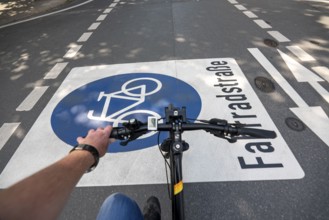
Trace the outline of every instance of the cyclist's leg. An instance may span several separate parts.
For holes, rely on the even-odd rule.
[[[135,201],[125,195],[121,193],[115,193],[108,197],[104,202],[101,208],[97,217],[97,220],[123,220],[130,219],[143,220],[143,216],[141,211],[139,207]]]

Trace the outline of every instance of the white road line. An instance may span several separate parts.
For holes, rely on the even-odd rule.
[[[117,3],[121,1],[119,0],[114,0],[113,2]]]
[[[239,3],[235,0],[227,0],[232,4],[236,4]]]
[[[104,16],[103,14],[99,16],[96,20],[97,21],[101,21],[106,20],[104,19],[108,16],[105,14]]]
[[[316,2],[324,3],[329,4],[329,1],[327,0],[297,0],[299,1],[303,1]]]
[[[113,3],[109,5],[110,8],[114,8],[117,4],[118,3]]]
[[[112,8],[107,8],[109,9],[105,9],[103,13],[106,14],[110,13],[112,10]]]
[[[242,5],[235,5],[236,8],[240,10],[247,10],[247,8],[246,8]]]
[[[60,10],[46,14],[39,16],[38,16],[31,18],[20,21],[14,22],[6,25],[0,26],[0,29],[11,26],[22,23],[30,21],[41,18],[55,14],[66,11],[71,9],[76,8],[80,6],[84,5],[93,1],[94,0],[89,0],[87,1],[82,3],[74,6],[70,7]]]
[[[100,22],[96,22],[92,24],[88,29],[89,30],[96,30],[101,23]]]
[[[76,45],[72,47],[71,47],[64,56],[64,58],[66,58],[70,59],[76,56],[76,55],[79,51],[81,49],[82,45]]]
[[[254,20],[254,22],[259,26],[264,29],[268,29],[273,27],[271,26],[265,22],[266,21],[259,19]]]
[[[329,92],[325,89],[317,82],[312,81],[308,83],[320,94],[320,95],[328,104],[329,102]]]
[[[268,35],[269,34],[273,37],[279,42],[289,42],[291,41],[279,32],[277,31],[268,31]]]
[[[257,18],[258,16],[253,13],[254,12],[248,11],[244,11],[243,13],[250,18]]]
[[[316,72],[323,78],[328,82],[329,82],[329,69],[327,67],[323,66],[319,66],[315,67],[312,67],[312,69]]]
[[[48,86],[44,86],[40,87],[35,87],[32,91],[25,99],[16,109],[16,111],[27,111],[31,110],[38,101],[46,91],[48,88]]]
[[[0,129],[0,151],[6,143],[18,127],[21,124],[19,123],[4,123]]]
[[[279,50],[278,51],[279,53],[286,64],[298,82],[315,82],[324,81],[324,80],[310,70],[305,67],[292,58],[286,54]]]
[[[62,63],[56,63],[56,65],[45,75],[44,79],[56,79],[58,76],[63,70],[66,66],[67,66],[68,62],[64,62]]]
[[[305,102],[293,88],[285,79],[280,73],[270,62],[259,50],[258,48],[248,48],[249,51],[254,57],[264,68],[272,77],[278,84],[286,93],[296,104],[299,107],[308,107],[308,106]]]
[[[301,61],[315,61],[315,60],[312,56],[307,53],[301,48],[298,46],[287,46],[286,48],[296,55]]]
[[[85,42],[89,39],[92,34],[92,32],[85,32],[85,34],[84,32],[80,38],[79,38],[77,42]]]
[[[329,137],[328,133],[329,127],[329,118],[321,107],[317,106],[318,107],[314,107],[294,108],[290,108],[291,111],[304,123],[328,146],[329,146]]]

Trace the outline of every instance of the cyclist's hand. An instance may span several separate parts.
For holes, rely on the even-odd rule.
[[[100,157],[104,156],[107,151],[108,146],[116,140],[114,139],[110,139],[109,137],[111,133],[112,129],[112,126],[108,126],[104,128],[97,128],[97,130],[92,129],[90,130],[89,131],[86,137],[79,137],[77,138],[77,142],[80,144],[86,144],[90,145],[94,147],[98,150],[99,154]]]

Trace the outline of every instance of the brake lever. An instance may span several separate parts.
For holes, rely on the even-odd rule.
[[[205,130],[208,132],[214,135],[215,136],[226,140],[230,143],[234,143],[238,140],[236,138],[232,136],[228,136],[224,134],[224,132],[215,131],[211,130]]]
[[[135,140],[146,133],[148,132],[146,131],[144,132],[134,133],[129,136],[126,140],[120,142],[121,147],[122,146],[125,146],[130,142]]]
[[[226,121],[228,120],[225,120],[221,119],[213,118],[208,121],[207,122],[207,123],[215,125],[231,127],[237,128],[236,129],[245,127],[247,125],[245,124],[239,123],[231,124]],[[227,135],[224,130],[223,132],[217,131],[210,130],[206,131],[209,132],[215,136],[226,140],[230,143],[235,143],[237,140],[238,139],[233,136],[229,135]]]
[[[124,140],[120,142],[121,147],[122,146],[125,146],[130,142],[137,139],[138,138],[144,134],[148,132],[139,132],[137,133],[133,132],[140,128],[144,124],[136,119],[132,119],[127,122],[123,123],[123,126],[129,130],[131,131],[129,136]]]

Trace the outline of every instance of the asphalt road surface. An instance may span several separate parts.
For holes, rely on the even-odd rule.
[[[132,111],[110,120],[108,114],[115,110],[121,114],[128,101],[140,100],[134,113],[162,114],[160,107],[169,102],[184,103],[196,117],[215,117],[238,121],[277,131],[279,137],[274,140],[241,139],[234,146],[203,132],[183,135],[190,144],[190,150],[184,153],[184,187],[186,219],[327,219],[329,214],[329,135],[329,2],[324,0],[280,0],[276,1],[212,0],[191,1],[137,0],[95,0],[79,7],[0,29],[1,84],[0,103],[0,187],[4,187],[65,155],[71,147],[73,137],[97,122],[115,123],[127,117]],[[114,192],[122,192],[134,198],[141,207],[149,196],[156,195],[161,202],[163,219],[171,219],[171,208],[167,190],[163,161],[153,142],[145,139],[136,146],[126,149],[118,147],[108,153],[94,173],[86,174],[74,191],[60,219],[95,219],[99,208],[106,197]],[[111,97],[119,98],[118,105],[123,110],[105,108],[101,103],[105,100],[113,103]],[[86,100],[90,96],[93,102]]]

